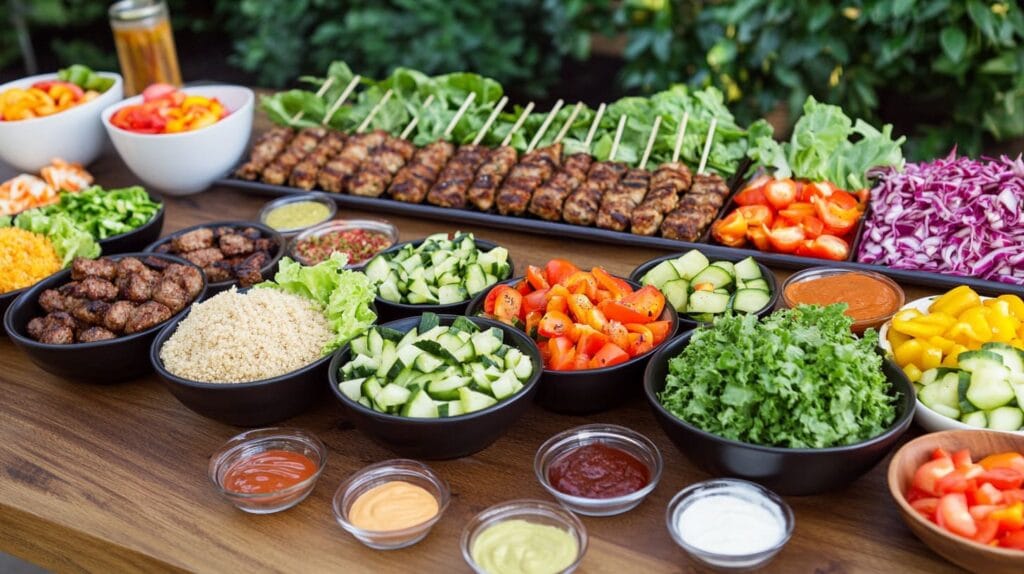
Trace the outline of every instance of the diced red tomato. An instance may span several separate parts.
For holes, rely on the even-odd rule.
[[[609,342],[602,347],[593,357],[590,362],[590,368],[602,368],[616,365],[628,361],[630,357],[627,352],[613,343]]]
[[[859,208],[859,203],[856,197],[843,190],[837,189],[833,191],[832,195],[828,197],[828,201],[833,203],[843,209],[855,209]]]
[[[824,233],[825,227],[821,220],[811,214],[802,218],[799,224],[808,239],[814,239],[820,236]]]
[[[766,175],[754,180],[746,187],[736,194],[733,201],[738,205],[742,206],[753,205],[769,205],[764,192],[764,184],[771,180]]]
[[[603,333],[587,325],[577,325],[577,330],[579,334],[577,342],[577,354],[584,354],[590,357],[594,356],[603,346],[609,342],[609,337]]]
[[[841,261],[847,259],[849,255],[849,244],[844,240],[831,234],[823,234],[815,238],[810,248],[811,254],[815,257],[837,261]]]
[[[784,209],[778,211],[778,216],[783,217],[793,222],[800,222],[803,218],[815,215],[816,211],[813,204],[806,202],[793,202]]]
[[[1004,500],[1004,492],[997,488],[990,483],[984,483],[977,487],[976,491],[972,493],[972,497],[975,503],[981,505],[993,505],[1002,503]]]
[[[791,253],[795,251],[800,244],[805,238],[804,229],[794,226],[789,227],[777,227],[769,231],[765,230],[770,244],[774,250],[783,253]]]
[[[950,493],[963,493],[973,486],[976,488],[976,485],[966,477],[966,472],[962,469],[955,469],[954,471],[945,475],[938,480],[935,486],[937,494],[942,495]]]
[[[506,285],[499,285],[496,289],[498,292],[494,301],[493,314],[501,320],[507,321],[519,318],[522,307],[522,294]]]
[[[523,279],[516,283],[514,287],[520,293],[525,296],[534,291],[532,287],[527,280]]]
[[[976,542],[983,544],[989,544],[995,539],[999,531],[999,525],[998,521],[991,519],[982,519],[984,520],[976,521],[977,531],[975,535],[971,538]]]
[[[555,296],[548,299],[547,304],[545,308],[545,312],[550,312],[555,311],[567,314],[569,309],[567,299],[562,296]]]
[[[550,287],[545,276],[544,270],[538,267],[531,265],[527,267],[526,278],[528,283],[536,290],[547,289]]]
[[[580,352],[578,346],[575,351],[571,370],[585,370],[589,368],[591,357],[587,354]]]
[[[581,271],[574,264],[564,259],[551,259],[545,266],[545,272],[548,283],[552,285],[561,283],[563,279],[576,272]]]
[[[941,497],[937,510],[937,514],[940,524],[952,532],[968,538],[975,536],[978,531],[977,525],[969,512],[965,495],[961,493],[951,493]]]
[[[999,545],[1000,547],[1024,550],[1024,530],[1007,533],[999,539]]]
[[[574,323],[564,312],[553,310],[545,313],[538,325],[538,335],[549,338],[564,337],[571,341],[571,337],[574,330]]]
[[[778,210],[784,209],[793,202],[797,200],[797,187],[795,182],[791,179],[772,180],[764,186],[764,194],[769,204]]]
[[[754,228],[748,228],[746,236],[754,245],[759,251],[769,251],[771,246],[768,238],[768,234],[763,227],[758,227]]]
[[[1002,508],[1002,506],[991,504],[977,504],[969,507],[969,512],[976,521],[984,520],[994,511]]]
[[[1003,496],[1003,502],[1009,504],[1020,501],[1024,501],[1024,489],[1007,489],[1001,491]]]
[[[750,226],[758,227],[762,225],[766,225],[771,226],[775,216],[773,210],[769,206],[763,205],[750,205],[738,207],[737,209],[746,221],[749,229]]]
[[[813,197],[829,198],[836,188],[830,182],[806,182],[801,189],[800,201],[806,202],[810,202]]]
[[[524,322],[524,329],[528,336],[535,338],[538,336],[537,331],[541,318],[542,320],[543,314],[541,310],[533,311],[526,314]]]
[[[973,464],[969,450],[963,449],[953,453],[951,457],[955,467],[959,469],[971,467]]]
[[[523,313],[528,314],[535,311],[543,311],[546,307],[546,301],[548,289],[542,289],[533,291],[523,297]],[[486,301],[485,303],[485,313],[486,311]]]
[[[939,494],[936,485],[940,479],[953,471],[955,467],[951,459],[947,457],[936,458],[921,465],[915,472],[912,483],[913,486],[923,492],[936,496]]]
[[[1000,490],[1009,489],[1019,489],[1024,482],[1024,474],[1011,468],[994,468],[981,473],[978,477],[979,484],[989,483]]]
[[[575,348],[571,338],[558,336],[548,340],[548,347],[550,355],[548,363],[548,368],[555,370],[571,370],[574,365],[575,353]]]
[[[594,267],[591,272],[601,289],[608,291],[613,299],[618,300],[634,291],[633,287],[626,281],[612,275],[600,267]]]
[[[911,502],[910,503],[911,507],[922,515],[927,519],[933,521],[935,520],[935,516],[939,502],[939,498],[935,497],[930,497],[928,498],[920,498]]]
[[[951,455],[943,448],[939,447],[939,448],[934,449],[931,455],[932,460],[943,458],[947,458],[952,459]]]

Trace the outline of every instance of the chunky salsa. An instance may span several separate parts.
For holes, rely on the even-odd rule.
[[[382,232],[364,229],[342,229],[329,231],[303,239],[297,243],[295,248],[296,254],[308,265],[317,264],[327,259],[334,253],[344,253],[348,255],[350,264],[357,264],[366,261],[391,246],[393,242],[390,236]]]

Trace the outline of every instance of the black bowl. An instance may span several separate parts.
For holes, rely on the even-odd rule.
[[[66,269],[38,283],[26,291],[11,304],[4,316],[4,325],[12,342],[28,355],[29,359],[43,370],[65,378],[97,383],[112,383],[132,379],[150,372],[152,368],[148,357],[149,347],[160,330],[168,323],[173,323],[188,312],[188,307],[166,321],[141,332],[102,341],[61,345],[39,343],[27,335],[27,324],[32,318],[46,314],[38,304],[39,294],[46,289],[55,288],[70,281],[71,269]],[[149,253],[127,253],[108,257],[115,260],[128,257],[144,258],[151,256],[194,267],[192,263],[174,256]],[[194,301],[203,300],[207,287],[204,280],[203,288]]]
[[[891,451],[910,424],[914,413],[914,392],[909,381],[900,368],[888,358],[883,358],[883,371],[890,383],[890,394],[899,393],[895,420],[889,428],[876,437],[851,445],[826,448],[788,448],[763,446],[727,439],[705,431],[675,416],[663,407],[657,397],[665,385],[669,361],[683,351],[694,331],[688,331],[662,347],[651,360],[644,375],[645,394],[658,422],[669,437],[688,458],[706,471],[715,475],[742,478],[757,482],[783,495],[810,495],[842,488],[870,470]]]
[[[569,414],[592,414],[614,408],[640,394],[644,370],[652,356],[674,336],[679,327],[679,316],[668,302],[658,320],[671,320],[673,324],[665,341],[651,351],[620,364],[609,367],[576,371],[560,371],[544,369],[536,399],[539,405],[554,412]],[[513,285],[525,278],[519,277],[498,283],[477,295],[470,303],[466,313],[470,316],[479,316],[483,311],[483,305],[488,292],[499,284]],[[634,288],[639,288],[639,283],[626,279]]]
[[[286,241],[279,232],[261,223],[252,221],[216,221],[196,225],[176,231],[148,245],[143,251],[150,252],[155,252],[157,248],[169,242],[174,238],[188,232],[202,228],[212,228],[223,226],[239,228],[250,227],[260,230],[264,238],[270,238],[276,242],[277,247],[270,259],[261,269],[261,274],[266,281],[272,279],[277,270],[280,259],[284,256],[286,249]],[[213,295],[224,291],[233,286],[238,286],[238,281],[234,279],[209,283],[209,295]]]
[[[0,316],[3,316],[16,299],[27,291],[31,286],[18,289],[1,294],[0,295]],[[5,326],[3,329],[0,329],[0,334],[7,335],[7,330]],[[42,281],[46,281],[45,277]]]
[[[103,239],[98,241],[103,255],[109,255],[121,253],[143,251],[145,247],[158,239],[163,227],[165,216],[165,204],[160,200],[160,208],[151,218],[148,222],[130,231]],[[154,201],[158,200],[150,196]]]
[[[163,384],[182,404],[199,414],[234,426],[249,427],[269,425],[300,414],[312,406],[324,395],[323,382],[332,355],[326,355],[299,369],[276,377],[243,383],[208,383],[189,380],[170,373],[164,366],[160,356],[160,351],[165,342],[173,335],[181,321],[187,317],[187,313],[166,325],[153,340],[148,353],[148,358]]]
[[[773,312],[780,298],[781,294],[776,276],[770,269],[761,262],[757,262],[762,276],[768,284],[771,292],[769,302],[759,311],[755,313],[758,317],[765,317]],[[662,262],[680,257],[685,253],[681,252],[655,258],[647,261],[638,266],[630,275],[629,279],[639,283],[645,274]],[[687,313],[679,313],[679,320],[684,331],[705,323],[695,320]],[[746,258],[746,256],[732,255],[709,257],[709,261],[722,260],[734,263]]]
[[[388,301],[377,296],[375,300],[376,306],[380,313],[379,319],[381,323],[409,317],[418,317],[425,313],[431,312],[437,314],[463,315],[472,297],[457,303],[440,305],[397,303]],[[381,252],[375,257],[393,253],[400,250],[406,245],[419,246],[425,239],[398,243]],[[483,251],[488,251],[500,245],[483,239],[475,239],[476,247]],[[509,275],[513,276],[516,269],[510,255],[507,261],[510,268]]]
[[[343,406],[353,424],[377,442],[404,457],[437,460],[464,457],[484,449],[495,441],[527,410],[536,391],[541,371],[537,368],[518,393],[486,409],[464,415],[449,418],[431,419],[411,418],[377,412],[350,399],[339,390],[338,370],[350,358],[350,346],[346,345],[336,353],[329,366],[329,378],[331,390]],[[483,329],[495,327],[503,330],[507,342],[529,356],[538,367],[542,363],[538,347],[521,332],[499,322],[477,317],[468,318]],[[419,324],[420,317],[409,317],[382,325],[406,333]],[[439,315],[441,325],[450,325],[457,317],[453,315]]]

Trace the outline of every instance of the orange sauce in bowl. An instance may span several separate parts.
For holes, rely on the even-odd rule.
[[[856,322],[881,318],[894,313],[899,305],[900,296],[889,284],[868,275],[852,271],[807,279],[790,284],[786,287],[784,295],[794,306],[800,304],[828,305],[841,302],[849,305],[845,313]]]

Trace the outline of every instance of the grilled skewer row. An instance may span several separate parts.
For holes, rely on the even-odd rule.
[[[678,207],[666,216],[661,226],[661,233],[663,237],[685,241],[696,241],[707,226],[714,220],[723,204],[728,193],[728,187],[722,179],[717,174],[699,174],[694,177],[691,189],[680,199]]]
[[[370,155],[350,181],[348,188],[350,194],[368,197],[378,197],[384,193],[393,177],[413,156],[416,149],[414,145],[407,140],[387,135],[383,144],[371,150]]]
[[[588,171],[594,158],[589,154],[580,152],[569,156],[565,161],[563,167],[534,193],[529,206],[529,212],[548,221],[557,221],[561,219],[565,200],[581,185],[586,181]]]
[[[289,185],[306,190],[312,189],[317,184],[317,175],[324,164],[333,156],[343,149],[345,138],[340,132],[331,131],[321,140],[310,154],[297,165],[293,169],[289,177]]]
[[[522,159],[511,171],[503,183],[498,193],[496,200],[499,212],[503,215],[520,215],[525,212],[535,190],[545,182],[559,166],[561,156],[562,144],[556,143],[525,154]]]
[[[254,142],[249,160],[236,171],[236,175],[242,179],[252,181],[257,179],[265,167],[271,163],[277,155],[281,153],[296,134],[290,127],[276,127],[265,132]]]
[[[603,197],[606,191],[614,187],[626,172],[627,168],[622,163],[605,161],[599,161],[593,163],[588,172],[587,179],[581,186],[566,199],[563,209],[563,219],[570,223],[587,226],[592,225],[596,220]]]
[[[432,204],[445,207],[465,208],[467,203],[467,192],[474,179],[475,174],[487,158],[488,149],[480,145],[467,144],[459,147],[454,156],[446,165],[431,188],[427,196],[427,201]]]
[[[357,171],[362,163],[369,157],[371,149],[378,146],[385,141],[386,133],[382,131],[374,131],[368,133],[356,134],[349,137],[341,151],[334,157],[328,161],[318,174],[317,181],[320,188],[329,192],[340,193],[344,191],[350,179]]]
[[[303,128],[288,145],[262,172],[262,180],[267,183],[275,185],[281,185],[285,183],[294,167],[315,149],[320,140],[327,135],[327,128],[317,127]]]
[[[488,152],[487,158],[477,171],[476,176],[467,193],[469,201],[478,209],[482,211],[488,211],[493,207],[498,190],[505,178],[517,163],[518,152],[510,146],[501,146]]]
[[[651,178],[650,172],[645,169],[634,168],[629,170],[620,182],[612,189],[606,192],[602,200],[596,223],[598,227],[619,231],[624,231],[628,229],[632,213],[643,201],[647,193]]]
[[[664,163],[652,174],[650,189],[642,204],[633,212],[631,220],[631,229],[632,233],[641,235],[652,236],[657,232],[667,214],[678,206],[681,194],[690,188],[692,177],[690,171],[683,163]]]
[[[395,176],[388,190],[393,199],[409,203],[421,203],[426,196],[431,186],[454,153],[454,146],[447,141],[437,140],[417,150],[408,164],[401,168]]]

